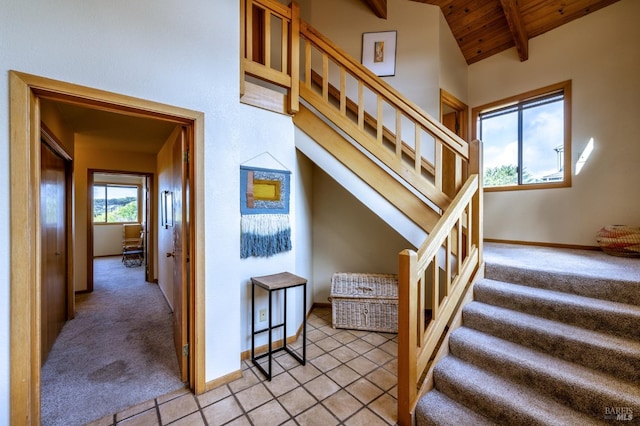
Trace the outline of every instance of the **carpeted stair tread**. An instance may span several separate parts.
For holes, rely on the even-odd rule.
[[[430,392],[418,402],[416,409],[416,426],[457,426],[461,425],[490,426],[497,425],[495,423],[460,404],[438,391],[435,390]]]
[[[500,424],[543,425],[595,425],[601,423],[592,417],[574,410],[532,390],[529,386],[515,383],[501,377],[478,368],[453,356],[447,356],[438,363],[434,370],[434,382],[437,390],[478,413]]]
[[[466,305],[463,312],[463,321],[465,326],[554,356],[611,374],[619,379],[640,383],[640,342],[600,332],[589,330],[496,306],[475,301]]]
[[[491,279],[484,279],[477,282],[474,287],[474,299],[478,301],[578,326],[592,330],[605,332],[637,340],[640,339],[640,306],[633,305],[586,297],[560,292],[498,281]]]
[[[592,250],[487,242],[484,246],[485,274],[487,278],[579,294],[585,296],[632,304],[640,306],[640,263],[638,259],[607,255],[599,250]]]
[[[595,417],[603,416],[605,407],[632,407],[635,412],[640,412],[640,389],[635,383],[619,380],[610,375],[573,363],[546,354],[466,327],[458,328],[451,336],[450,347],[452,355],[487,371],[526,386],[559,402],[571,406],[574,410],[584,412]]]
[[[491,264],[487,263],[485,277],[501,281],[575,294],[582,296],[622,303],[628,303],[633,305],[640,306],[640,283],[634,281],[606,278],[596,278],[577,274],[573,272],[547,271],[539,269]]]

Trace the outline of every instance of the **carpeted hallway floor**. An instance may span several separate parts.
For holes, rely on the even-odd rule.
[[[98,258],[94,262],[94,292],[76,296],[76,317],[65,325],[41,370],[41,401],[42,425],[82,425],[101,417],[184,387],[179,378],[178,366],[173,343],[172,318],[171,311],[158,286],[144,281],[143,267],[126,268],[118,257]]]

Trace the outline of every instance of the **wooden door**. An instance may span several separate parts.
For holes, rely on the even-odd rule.
[[[67,232],[66,165],[65,160],[58,155],[46,144],[42,142],[41,149],[40,213],[41,231],[41,272],[42,276],[41,293],[41,364],[45,362],[49,352],[61,330],[68,318],[67,255]]]
[[[174,262],[173,275],[174,339],[175,348],[180,367],[181,379],[184,383],[188,378],[189,353],[188,344],[188,313],[187,309],[188,297],[188,259],[189,253],[188,222],[188,155],[186,149],[186,136],[184,128],[177,137],[173,145],[173,162],[172,167],[174,224],[173,229],[173,250],[172,254]]]

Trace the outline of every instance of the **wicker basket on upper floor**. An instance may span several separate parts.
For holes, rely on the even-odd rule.
[[[597,235],[597,243],[604,252],[610,255],[626,257],[640,257],[640,227],[634,227],[623,225],[609,225],[600,229]]]

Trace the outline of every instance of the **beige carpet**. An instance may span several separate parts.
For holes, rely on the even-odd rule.
[[[640,424],[640,327],[640,259],[611,257],[599,251],[568,250],[503,244],[486,244],[485,248],[486,278],[475,284],[473,301],[463,308],[463,326],[452,333],[449,344],[450,354],[436,364],[434,375],[435,389],[422,398],[416,410],[418,425],[501,424],[554,425],[593,425],[619,421],[623,424]]]
[[[97,258],[94,264],[94,292],[76,296],[76,317],[65,325],[42,369],[41,376],[41,402],[42,426],[66,425],[82,425],[107,415],[184,387],[179,378],[178,366],[172,338],[172,313],[157,285],[145,282],[143,267],[125,268],[119,257]]]

